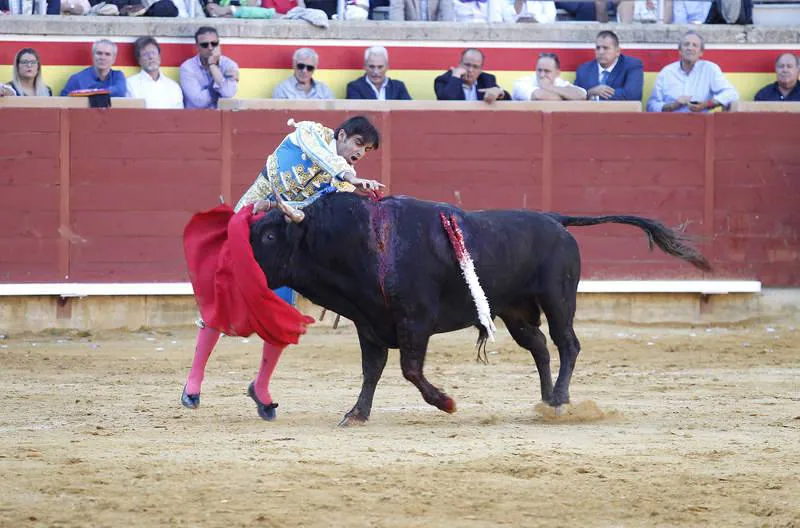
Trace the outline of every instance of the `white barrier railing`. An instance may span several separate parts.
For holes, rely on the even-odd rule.
[[[192,285],[186,281],[173,283],[56,283],[0,284],[0,297],[37,296],[81,297],[100,296],[176,296],[193,295]],[[693,293],[705,295],[740,293],[760,293],[762,289],[761,281],[751,280],[581,280],[578,287],[578,293]]]

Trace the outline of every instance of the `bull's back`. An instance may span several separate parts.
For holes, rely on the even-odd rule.
[[[448,204],[414,199],[407,197],[392,197],[377,203],[391,209],[395,234],[402,241],[401,246],[405,251],[394,255],[399,269],[409,268],[419,270],[433,282],[447,286],[455,284],[463,291],[464,281],[442,221],[441,213],[448,219],[454,218],[463,233],[466,247],[475,264],[476,271],[488,297],[507,298],[540,288],[537,282],[548,267],[577,264],[579,273],[579,253],[576,241],[560,223],[546,214],[524,210],[489,210],[468,212]]]

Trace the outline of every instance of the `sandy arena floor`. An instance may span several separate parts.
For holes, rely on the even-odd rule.
[[[581,325],[577,329],[583,345],[572,386],[573,405],[566,415],[556,419],[538,407],[538,380],[531,357],[502,330],[498,342],[490,346],[489,365],[475,363],[474,330],[433,338],[426,371],[431,381],[456,399],[459,411],[451,416],[427,406],[399,371],[397,351],[393,351],[377,393],[371,421],[364,427],[336,428],[339,419],[354,403],[360,387],[360,358],[353,328],[316,328],[282,357],[271,391],[280,404],[278,422],[261,422],[245,390],[258,364],[260,347],[258,339],[224,338],[209,364],[199,410],[181,408],[178,400],[193,351],[194,328],[165,332],[40,335],[0,339],[0,476],[0,526],[317,526],[321,527],[636,526],[800,526],[800,330],[790,326],[696,329]]]

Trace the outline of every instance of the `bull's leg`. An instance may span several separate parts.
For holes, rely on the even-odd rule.
[[[376,388],[387,361],[388,353],[388,348],[369,340],[360,330],[358,331],[362,354],[362,368],[363,378],[361,391],[354,407],[346,413],[339,425],[344,426],[364,423],[369,417]]]
[[[430,334],[426,332],[409,328],[407,324],[400,324],[398,328],[398,338],[400,350],[401,369],[404,377],[418,388],[426,402],[448,413],[453,413],[456,409],[455,401],[442,392],[425,378],[423,371],[424,362]]]
[[[528,309],[518,310],[500,315],[513,339],[523,348],[527,349],[532,354],[539,375],[542,401],[549,403],[553,394],[553,385],[550,366],[550,355],[546,345],[546,339],[539,327],[541,323],[539,306],[535,304]]]
[[[547,317],[551,337],[559,351],[560,364],[558,377],[554,387],[550,406],[557,407],[570,402],[569,387],[571,378],[580,349],[580,344],[573,328],[573,322],[575,307],[575,299],[554,298],[543,299],[542,307]]]

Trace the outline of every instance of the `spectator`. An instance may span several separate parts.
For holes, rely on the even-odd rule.
[[[64,0],[61,4],[61,15],[74,15],[78,16],[88,14],[91,8],[90,0]]]
[[[134,44],[134,54],[141,69],[139,73],[127,78],[127,84],[130,97],[144,99],[146,108],[167,109],[183,108],[183,95],[179,85],[160,71],[160,46],[154,38],[148,36],[138,38]]]
[[[675,24],[701,24],[705,23],[712,5],[712,1],[690,0],[672,0],[672,16],[667,18],[666,23],[671,22]]]
[[[334,99],[333,93],[327,85],[322,82],[314,80],[313,76],[319,62],[317,53],[312,48],[300,48],[295,51],[292,58],[293,75],[279,84],[273,91],[272,97],[276,99]]]
[[[503,5],[501,1],[475,0],[453,0],[454,13],[456,22],[476,23],[497,22],[502,22],[502,18]]]
[[[556,9],[555,2],[542,0],[503,0],[502,22],[523,22],[552,23],[556,21]]]
[[[364,63],[365,75],[347,84],[347,99],[407,100],[412,100],[403,81],[387,78],[388,64],[388,53],[385,47],[374,46],[365,50]]]
[[[647,110],[651,112],[707,112],[720,106],[727,109],[739,96],[735,89],[724,76],[719,66],[712,62],[701,60],[704,50],[704,40],[696,31],[687,31],[681,39],[679,45],[680,60],[668,65],[658,74],[653,91],[647,104]]]
[[[422,0],[390,0],[389,20],[432,21],[455,21],[454,8],[454,0],[428,0],[425,2]]]
[[[800,58],[796,55],[792,53],[783,53],[777,57],[775,68],[776,72],[776,82],[763,87],[756,95],[754,101],[793,101],[800,102],[800,82],[797,81],[800,74]]]
[[[104,38],[95,42],[92,47],[93,65],[71,76],[61,92],[61,96],[66,96],[75,91],[82,90],[102,89],[110,91],[110,97],[125,97],[127,93],[127,87],[125,77],[122,71],[112,69],[117,55],[117,45],[111,41]]]
[[[535,74],[520,79],[515,82],[513,90],[513,99],[522,101],[535,100],[551,101],[572,100],[581,100],[586,99],[586,90],[570,83],[560,77],[560,61],[556,53],[541,53],[537,61]]]
[[[474,48],[469,48],[462,51],[460,63],[435,79],[434,86],[435,93],[438,100],[470,100],[475,101],[482,100],[490,104],[497,100],[510,100],[510,95],[497,84],[495,76],[483,71],[484,55],[481,50]]]
[[[641,101],[643,89],[643,65],[641,60],[621,54],[618,37],[614,32],[605,30],[597,33],[595,50],[596,59],[580,65],[577,70],[575,85],[587,91],[587,97],[596,100],[626,100]]]
[[[610,16],[613,20],[616,16],[617,3],[621,0],[609,0],[605,1],[601,0],[589,1],[577,0],[573,1],[555,1],[556,8],[567,12],[574,21],[594,21],[607,22]]]
[[[0,0],[0,14],[23,15],[38,15],[42,14],[51,15],[59,15],[61,12],[61,4],[60,0]]]
[[[216,2],[209,2],[206,6],[206,11],[209,17],[239,18],[246,19],[271,19],[279,16],[275,8],[271,8],[263,7],[261,0],[219,0]]]
[[[22,48],[17,53],[14,60],[14,66],[12,72],[12,80],[6,85],[0,85],[0,96],[52,96],[52,91],[50,87],[46,86],[42,77],[41,64],[40,58],[37,51],[32,48]]]
[[[303,7],[323,11],[329,19],[333,18],[337,13],[338,4],[337,0],[298,0],[298,7]]]
[[[219,36],[215,28],[207,26],[199,27],[195,34],[195,40],[198,53],[193,57],[184,61],[180,68],[180,85],[183,92],[185,108],[216,109],[220,98],[233,98],[237,92],[239,76],[239,67],[232,59],[222,55]]]

